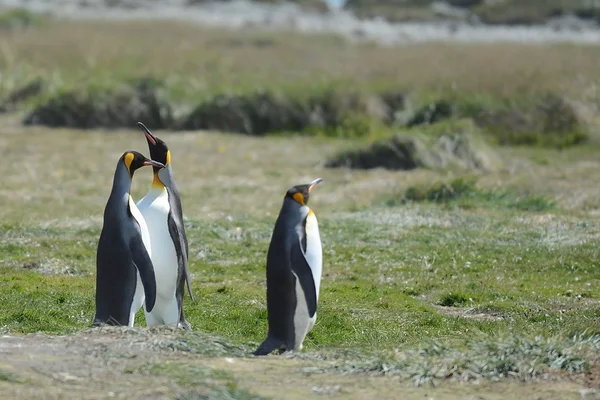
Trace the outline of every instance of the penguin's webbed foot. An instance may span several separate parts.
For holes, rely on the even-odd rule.
[[[178,324],[178,328],[183,329],[187,331],[192,331],[192,327],[190,323],[186,320],[182,321],[181,320]]]

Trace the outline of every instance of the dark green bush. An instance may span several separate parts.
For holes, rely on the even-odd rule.
[[[165,100],[158,90],[155,82],[151,80],[142,80],[133,82],[133,86],[125,86],[118,90],[98,89],[90,89],[82,91],[67,91],[51,97],[36,107],[23,120],[24,125],[42,125],[52,127],[64,127],[84,129],[103,128],[131,128],[140,120],[157,129],[164,129],[172,126],[173,118],[171,105]]]

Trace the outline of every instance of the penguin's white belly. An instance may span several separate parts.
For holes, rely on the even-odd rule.
[[[300,234],[300,239],[306,234],[306,248],[304,256],[311,270],[315,287],[316,299],[318,301],[322,268],[322,249],[317,220],[315,214],[309,210],[306,219],[305,231]],[[316,320],[317,312],[310,318],[306,298],[299,280],[295,273],[296,281],[296,287],[295,287],[297,303],[294,315],[295,351],[299,351],[303,348],[302,343],[308,333],[314,327]]]
[[[174,244],[169,232],[168,223],[169,206],[168,195],[166,189],[160,190],[152,189],[150,193],[143,198],[138,202],[138,206],[143,217],[148,227],[149,236],[153,250],[151,254],[151,258],[155,273],[157,285],[157,303],[163,300],[171,300],[175,295],[178,270],[177,256]]]
[[[309,316],[306,299],[305,295],[297,275],[293,272],[296,282],[295,288],[297,304],[294,313],[294,326],[295,344],[294,351],[300,351],[303,346],[302,344],[307,334],[313,328],[316,318],[316,313],[311,319]]]
[[[129,208],[133,217],[137,222],[140,228],[142,241],[150,257],[152,254],[151,241],[147,225],[140,211],[130,196],[129,199]],[[139,272],[137,270],[137,278],[135,291],[132,303],[130,309],[130,313],[129,326],[131,327],[134,325],[135,315],[142,306],[145,299],[145,295]]]
[[[138,222],[141,232],[142,240],[144,244],[149,255],[152,255],[151,248],[151,240],[148,227],[144,217],[135,203],[131,197],[129,197],[129,205],[130,211],[134,219]]]
[[[315,214],[313,212],[309,212],[306,221],[306,248],[305,257],[311,269],[315,286],[316,295],[318,300],[322,270],[322,247],[320,239],[318,224]]]

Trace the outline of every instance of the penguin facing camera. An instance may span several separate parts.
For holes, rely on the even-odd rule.
[[[186,284],[190,298],[194,302],[189,275],[188,254],[188,243],[183,222],[182,207],[178,189],[174,181],[171,163],[171,153],[165,142],[153,135],[143,123],[138,122],[138,127],[144,132],[152,159],[164,164],[164,168],[154,167],[154,176],[152,185],[145,196],[136,204],[147,224],[153,250],[151,256],[157,280],[156,303],[153,309],[145,311],[147,326],[166,325],[191,330],[191,326],[185,318],[183,310],[183,300]]]
[[[308,206],[309,194],[324,179],[318,178],[307,184],[295,186],[286,191],[280,212],[275,224],[270,244],[268,249],[266,270],[267,288],[268,336],[253,354],[258,356],[269,354],[275,350],[286,351],[300,351],[307,333],[313,328],[316,321],[318,300],[322,269],[322,249],[316,216]]]
[[[115,170],[111,192],[104,211],[103,225],[98,244],[96,262],[97,266],[96,285],[96,311],[92,327],[96,327],[103,324],[114,325],[133,326],[135,314],[145,302],[145,309],[151,311],[154,307],[156,296],[156,282],[154,268],[150,257],[151,245],[148,230],[145,222],[130,194],[132,180],[135,171],[144,166],[165,167],[162,163],[151,160],[136,151],[127,151],[120,157]]]

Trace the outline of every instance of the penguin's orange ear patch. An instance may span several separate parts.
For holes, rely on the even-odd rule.
[[[130,170],[131,165],[135,157],[133,153],[129,152],[124,156],[124,160],[126,167]]]
[[[302,193],[298,192],[293,195],[294,200],[300,204],[302,205],[306,204],[304,202],[304,197]]]
[[[170,150],[167,150],[166,157],[166,162],[163,164],[166,166],[170,164],[171,160],[171,155]]]

